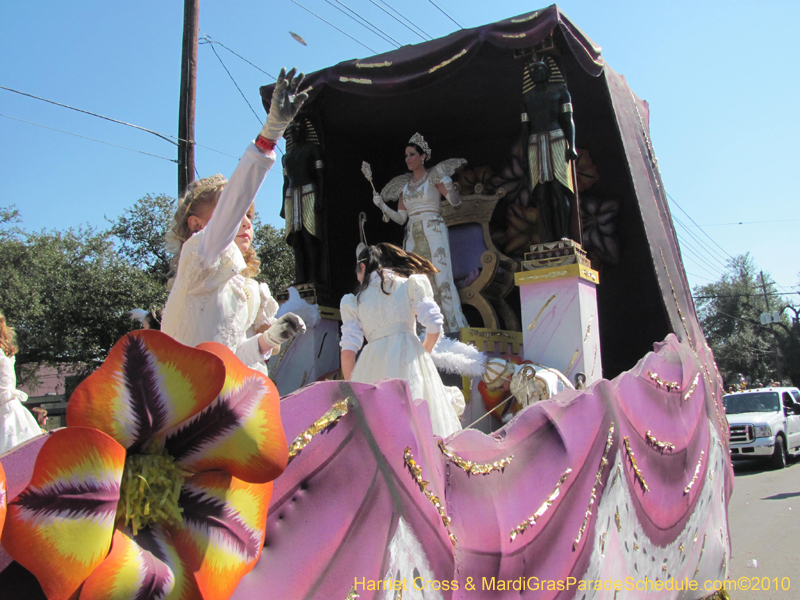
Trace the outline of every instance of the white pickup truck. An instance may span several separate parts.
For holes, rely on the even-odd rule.
[[[725,395],[723,400],[730,429],[731,459],[752,459],[761,458],[768,459],[774,468],[780,469],[786,467],[788,455],[800,455],[800,389],[793,387],[770,387],[742,391]]]

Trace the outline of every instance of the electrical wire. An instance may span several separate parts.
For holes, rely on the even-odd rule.
[[[0,85],[0,89],[5,90],[48,103],[99,118],[150,133],[164,140],[177,145],[177,141],[174,141],[174,136],[168,136],[146,128],[88,111],[50,100]]]
[[[262,69],[250,61],[234,51],[224,44],[212,38],[207,34],[201,31],[201,35],[205,40],[205,42],[199,42],[202,44],[215,44],[220,46],[228,51],[248,64],[269,77],[274,80],[277,80],[277,78]]]
[[[1,113],[0,116],[8,119],[31,125],[69,135],[83,139],[127,150],[145,155],[175,163],[179,163],[177,160],[164,157],[135,149],[88,137],[67,131],[62,130],[47,126],[37,123],[9,116]]]
[[[351,36],[328,21],[319,15],[315,13],[295,0],[292,0],[293,3],[302,8],[324,22],[338,31],[352,40],[364,47],[368,50],[374,54],[378,53],[355,38]]]
[[[682,243],[689,244],[689,239],[696,243],[699,249],[695,246],[692,247],[697,251],[705,255],[704,258],[708,263],[710,258],[717,262],[716,263],[715,268],[719,268],[723,274],[728,268],[728,261],[718,255],[714,249],[710,247],[690,231],[686,229],[686,227],[677,217],[673,216],[673,220],[684,229],[688,237],[680,236],[682,239]]]
[[[690,220],[694,225],[698,227],[703,234],[713,243],[726,255],[731,259],[735,258],[732,256],[705,232],[696,222],[680,205],[669,193],[666,194],[670,201],[674,203]]]
[[[718,223],[706,224],[702,227],[719,226],[740,225],[763,224],[780,223],[795,222],[800,221],[800,219],[782,219],[780,220],[752,221],[746,222],[740,222]]]
[[[387,10],[374,0],[370,0],[370,2],[405,27],[424,41],[428,41],[433,39],[430,35],[417,26],[400,13],[385,2],[383,4],[419,31],[416,31]]]
[[[433,0],[429,0],[429,2],[439,10],[443,14],[461,29],[464,29],[463,25],[459,23]]]
[[[324,1],[367,29],[372,33],[379,36],[389,43],[394,45],[398,48],[402,45],[398,41],[372,23],[361,16],[339,0],[335,0],[337,4],[339,4],[352,14],[349,14],[331,2],[331,0],[326,0]]]
[[[224,63],[214,47],[214,45],[210,45],[210,47],[233,83],[236,88],[260,124],[262,123],[262,118],[258,115],[241,89]]]

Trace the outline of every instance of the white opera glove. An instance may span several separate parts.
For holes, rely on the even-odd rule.
[[[278,347],[282,344],[290,340],[296,335],[300,333],[304,333],[306,330],[305,324],[301,318],[293,313],[286,313],[275,321],[262,335],[267,344],[273,347]]]
[[[267,119],[260,133],[266,139],[276,141],[281,138],[286,128],[299,111],[309,95],[305,92],[297,92],[304,79],[304,74],[300,73],[295,76],[296,68],[292,68],[288,73],[282,68],[275,86]]]
[[[452,206],[458,206],[461,204],[462,200],[458,191],[454,185],[451,179],[448,177],[443,180],[443,184],[447,190],[446,199]]]
[[[375,194],[373,197],[373,202],[386,216],[399,225],[404,225],[408,218],[408,214],[406,210],[402,210],[396,211],[387,206],[379,194]]]

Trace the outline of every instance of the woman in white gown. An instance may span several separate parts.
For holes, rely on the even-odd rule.
[[[306,93],[297,93],[304,76],[282,70],[274,92],[268,119],[256,141],[250,144],[229,181],[220,175],[202,179],[190,185],[185,197],[180,204],[167,240],[168,250],[179,256],[177,271],[162,318],[162,331],[182,343],[193,346],[208,341],[220,342],[232,350],[245,365],[266,373],[266,360],[279,345],[305,329],[302,320],[291,312],[274,320],[278,307],[266,284],[260,284],[252,278],[258,273],[259,262],[251,246],[253,234],[254,199],[267,173],[275,161],[274,145],[306,98]]]
[[[17,349],[14,332],[7,324],[4,315],[0,314],[0,454],[27,440],[40,435],[42,431],[32,413],[21,404],[29,398],[26,393],[16,389],[15,356]]]
[[[452,205],[457,206],[461,201],[450,177],[467,162],[463,159],[449,159],[438,164],[429,171],[425,169],[425,162],[431,158],[431,150],[421,135],[417,132],[411,139],[405,151],[405,160],[411,175],[401,179],[397,178],[392,182],[404,183],[396,211],[388,207],[380,195],[375,195],[372,200],[383,211],[384,215],[400,225],[405,225],[404,250],[413,252],[431,261],[439,272],[431,277],[434,297],[444,316],[444,329],[448,334],[468,325],[461,308],[453,277],[448,231],[441,214],[441,195],[445,197]],[[393,193],[391,183],[384,192],[390,199]]]
[[[343,297],[340,305],[342,322],[341,356],[344,379],[370,384],[382,378],[399,378],[408,382],[412,399],[426,399],[430,411],[433,433],[444,438],[461,429],[458,414],[464,410],[464,397],[457,388],[445,387],[429,354],[440,335],[443,317],[435,301],[427,275],[436,273],[436,268],[427,260],[390,244],[380,244],[363,249],[359,254],[357,266],[358,287],[355,294],[349,294]],[[416,319],[426,328],[425,342],[421,342],[416,334]],[[363,344],[364,338],[369,342],[356,363],[356,354]]]

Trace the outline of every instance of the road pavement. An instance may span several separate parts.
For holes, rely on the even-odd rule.
[[[729,521],[732,555],[729,561],[729,580],[737,580],[742,577],[748,577],[752,590],[731,592],[731,600],[769,600],[800,599],[800,462],[791,463],[785,470],[770,470],[769,465],[756,461],[736,461],[734,465],[735,474],[734,489],[729,506]],[[789,590],[781,589],[776,591],[776,582],[780,588],[791,586]],[[757,577],[760,589],[754,589]],[[762,590],[769,584],[770,590]]]

